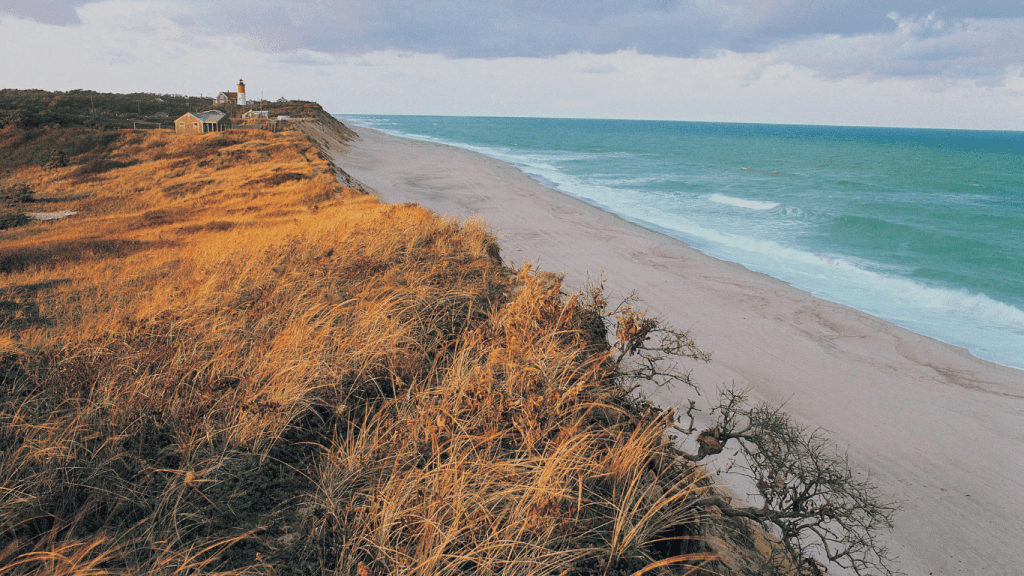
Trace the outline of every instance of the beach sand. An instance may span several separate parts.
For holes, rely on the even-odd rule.
[[[672,326],[689,330],[701,348],[714,354],[711,364],[692,365],[694,378],[711,397],[718,386],[751,387],[752,398],[782,404],[800,423],[825,429],[841,449],[847,450],[854,469],[870,475],[883,492],[904,503],[893,535],[885,539],[907,573],[915,575],[1024,574],[1024,372],[976,359],[965,350],[910,332],[881,319],[815,297],[772,278],[705,255],[672,238],[642,228],[571,197],[545,187],[508,164],[453,147],[398,138],[365,128],[354,128],[360,137],[348,146],[327,146],[334,162],[388,202],[416,202],[440,215],[479,216],[499,235],[503,258],[517,267],[529,261],[548,271],[565,273],[565,286],[574,290],[603,275],[610,295],[621,297],[636,289],[645,307]],[[664,407],[680,404],[692,391],[679,389],[649,394]]]

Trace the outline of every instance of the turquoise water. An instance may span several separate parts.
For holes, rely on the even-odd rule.
[[[451,144],[507,161],[551,187],[686,242],[705,253],[771,275],[818,296],[879,316],[909,329],[966,348],[979,357],[1024,370],[1024,132],[1011,132],[567,119],[379,116],[339,116],[344,120],[403,136]]]

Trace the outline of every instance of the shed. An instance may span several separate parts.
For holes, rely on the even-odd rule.
[[[209,132],[217,132],[229,129],[233,126],[230,118],[224,112],[217,110],[210,110],[205,112],[193,113],[187,113],[183,115],[175,120],[175,131],[179,134],[199,134]]]

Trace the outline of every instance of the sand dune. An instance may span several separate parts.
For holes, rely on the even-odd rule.
[[[564,271],[568,287],[579,287],[603,274],[610,292],[622,296],[637,288],[645,306],[677,328],[690,329],[702,348],[714,354],[712,364],[694,366],[693,378],[709,390],[724,383],[752,387],[753,397],[787,405],[787,410],[808,426],[825,428],[848,453],[856,469],[870,472],[883,491],[905,503],[890,543],[908,574],[1024,574],[1024,372],[985,362],[960,349],[908,331],[880,319],[818,298],[738,265],[713,259],[674,239],[644,229],[543,186],[510,165],[470,152],[437,144],[400,139],[365,128],[355,128],[360,137],[349,148],[328,150],[336,164],[371,188],[386,202],[416,202],[442,215],[483,217],[500,236],[504,259],[515,263],[534,262],[547,271]],[[661,404],[678,404],[687,390],[655,394]]]

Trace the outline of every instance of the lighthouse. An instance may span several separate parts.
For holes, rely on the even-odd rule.
[[[246,105],[245,84],[241,78],[238,83],[237,92],[237,105]]]

